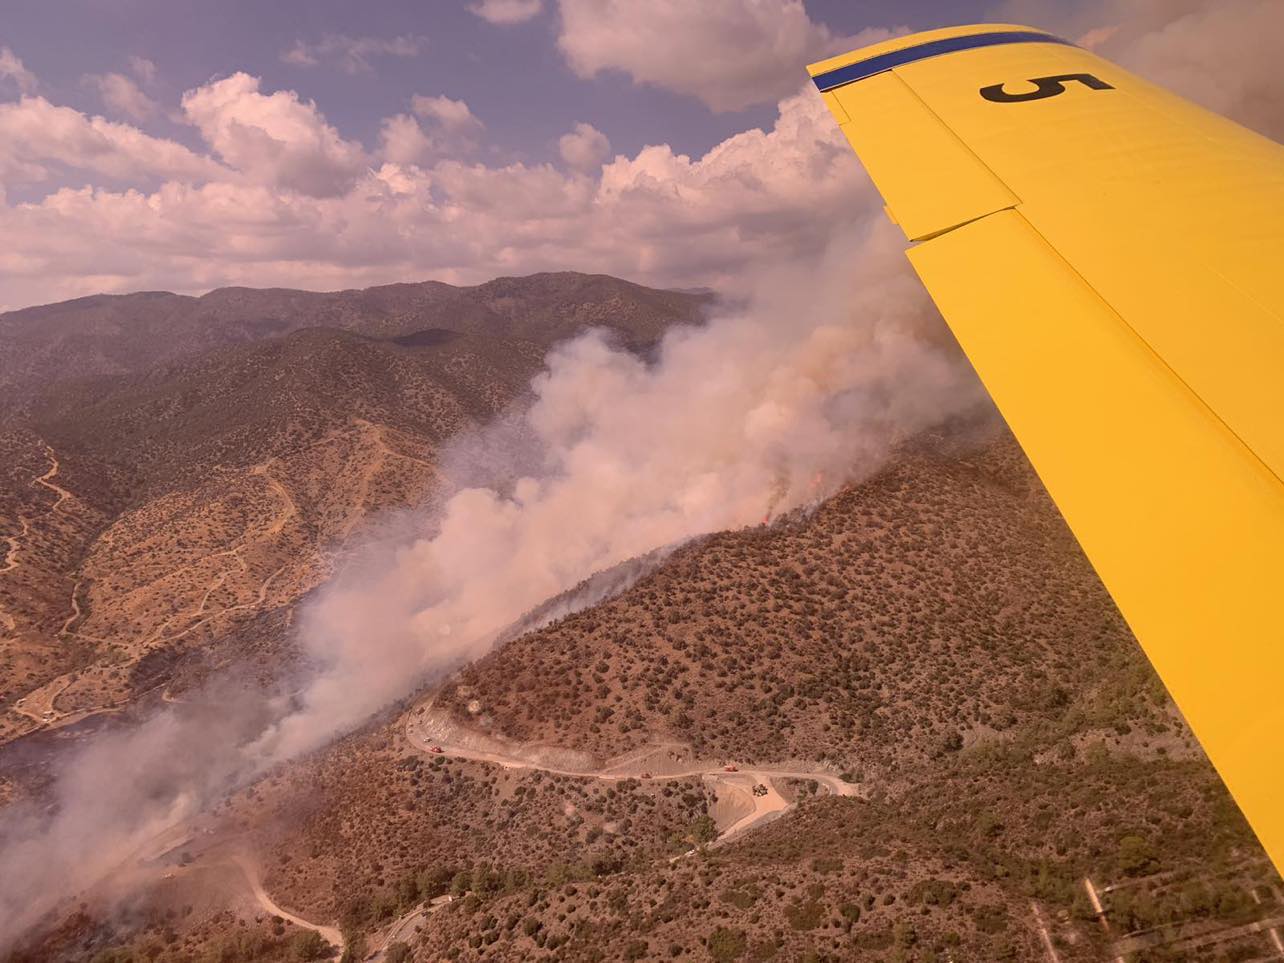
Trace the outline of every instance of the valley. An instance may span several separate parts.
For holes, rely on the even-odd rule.
[[[882,468],[759,524],[701,535],[544,602],[484,653],[390,700],[366,722],[292,758],[235,774],[152,830],[106,873],[67,884],[41,922],[6,952],[11,963],[362,959],[1038,960],[1269,959],[1276,952],[1284,888],[1009,433],[984,409],[900,440]],[[298,627],[319,588],[362,561],[381,530],[413,531],[472,468],[452,457],[452,440],[519,405],[552,343],[606,317],[642,364],[668,326],[698,323],[709,299],[579,275],[539,275],[465,289],[414,285],[326,296],[232,290],[195,298],[94,299],[0,316],[0,339],[27,352],[0,379],[13,401],[0,428],[5,468],[0,504],[0,810],[58,816],[60,772],[79,749],[159,717],[192,761],[258,731],[225,723],[239,692],[289,704],[309,663]],[[73,351],[67,380],[41,387],[58,353]],[[137,326],[112,333],[137,308]]]

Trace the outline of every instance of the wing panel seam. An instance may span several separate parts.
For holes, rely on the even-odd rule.
[[[1217,410],[1178,373],[1162,354],[1129,323],[1125,315],[1116,308],[1048,239],[1024,213],[1019,205],[1008,209],[1017,214],[1043,244],[1111,313],[1119,322],[1173,378],[1249,455],[1251,459],[1284,490],[1284,480],[1226,420]],[[933,235],[937,237],[1003,211],[995,211]]]
[[[1016,43],[1045,43],[1074,46],[1073,42],[1039,31],[1006,31],[966,35],[933,41],[879,55],[834,69],[813,77],[817,89],[823,93],[920,60],[970,49]]]
[[[994,171],[972,148],[923,98],[908,80],[897,70],[889,70],[928,115],[957,142],[959,146],[1013,198],[1015,203],[957,223],[918,237],[910,238],[913,242],[924,241],[956,229],[964,225],[1007,209],[1016,209],[1022,202],[1022,198],[1013,191],[1011,185]]]

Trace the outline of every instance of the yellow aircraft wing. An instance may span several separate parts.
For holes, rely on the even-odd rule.
[[[1284,147],[1127,73],[1088,51],[1025,26],[983,24],[903,37],[812,65],[808,71],[910,242],[908,256],[1190,725],[1279,870],[1284,871],[1284,223]]]

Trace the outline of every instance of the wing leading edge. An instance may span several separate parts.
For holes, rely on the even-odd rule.
[[[909,258],[1170,692],[1278,869],[1284,871],[1284,423],[1284,149],[1060,39],[1017,25],[989,25],[913,34],[809,67],[818,88],[910,242]]]

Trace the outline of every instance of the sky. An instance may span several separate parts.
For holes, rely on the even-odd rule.
[[[1284,3],[1276,0],[701,0],[275,0],[2,0],[0,22],[0,310],[94,293],[154,289],[199,293],[227,284],[327,289],[431,278],[462,284],[543,270],[603,271],[662,286],[728,287],[764,263],[820,256],[847,205],[870,189],[805,77],[806,62],[910,30],[977,21],[1018,21],[1060,33],[1269,134],[1280,134],[1273,39],[1284,33]]]

